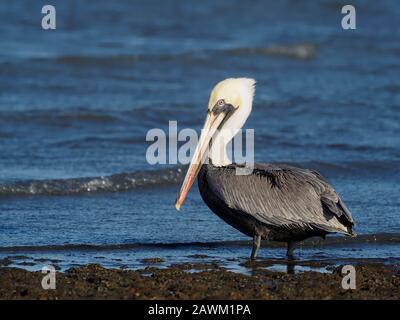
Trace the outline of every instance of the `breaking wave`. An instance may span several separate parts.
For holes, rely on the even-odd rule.
[[[310,43],[298,43],[300,44],[286,45],[273,45],[266,47],[255,47],[253,48],[249,47],[237,48],[225,50],[225,52],[233,54],[242,55],[242,54],[249,55],[262,55],[291,58],[303,60],[304,59],[310,59],[316,56],[317,52],[317,49],[315,45]]]
[[[106,176],[62,179],[32,180],[9,182],[0,182],[0,196],[37,195],[72,195],[99,192],[120,192],[149,187],[153,187],[171,185],[176,185],[182,182],[186,171],[186,166],[181,165],[170,168],[155,170],[146,170],[129,173],[123,173]],[[378,174],[381,176],[398,176],[399,161],[391,161],[374,161],[354,162],[330,163],[314,161],[303,163],[293,163],[285,162],[285,164],[316,170],[328,176],[333,175],[344,175],[349,174],[353,176],[362,175],[367,171],[370,174]]]
[[[55,57],[37,58],[32,58],[33,61],[46,61],[50,60],[59,63],[71,65],[92,66],[121,66],[126,65],[131,66],[134,64],[145,61],[161,61],[183,59],[195,59],[200,54],[212,55],[220,53],[224,54],[243,55],[260,55],[264,56],[289,58],[302,60],[314,58],[318,52],[316,44],[308,42],[303,43],[285,44],[273,44],[263,47],[243,47],[221,48],[214,49],[208,48],[204,48],[201,50],[185,50],[174,53],[146,53],[114,55],[63,55]]]
[[[80,178],[60,179],[38,180],[23,181],[0,184],[0,195],[69,195],[96,192],[112,192],[127,191],[132,189],[139,188],[172,184],[176,184],[182,181],[184,172],[183,166],[181,167],[175,167],[171,169],[140,171],[132,173],[124,173],[107,176]]]

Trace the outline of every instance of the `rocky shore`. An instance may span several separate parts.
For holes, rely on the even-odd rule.
[[[130,270],[108,269],[96,264],[73,268],[66,271],[56,273],[56,289],[43,290],[42,281],[45,275],[40,272],[30,272],[22,269],[6,267],[0,268],[0,299],[264,299],[268,300],[273,299],[400,299],[400,271],[398,267],[379,263],[364,264],[356,266],[356,289],[346,290],[342,288],[343,275],[341,266],[334,266],[326,268],[326,272],[307,271],[298,273],[276,272],[268,270],[256,264],[249,275],[228,271],[215,264],[190,264],[173,265],[162,269],[150,265],[142,270]]]

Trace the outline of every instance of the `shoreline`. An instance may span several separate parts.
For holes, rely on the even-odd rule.
[[[271,271],[265,268],[266,264],[271,263],[266,261],[246,262],[248,268],[250,264],[252,271],[250,275],[229,271],[214,263],[197,263],[175,264],[163,269],[151,265],[158,262],[156,258],[152,261],[147,261],[150,265],[138,270],[107,269],[97,264],[89,264],[84,266],[71,268],[64,272],[56,272],[56,289],[43,290],[41,283],[46,274],[39,271],[32,272],[17,268],[4,267],[0,268],[0,299],[157,299],[259,299],[263,300],[292,299],[400,299],[400,269],[398,265],[389,265],[381,263],[364,262],[355,266],[356,272],[356,289],[343,290],[342,285],[343,275],[341,266],[325,266],[325,272],[305,271],[294,273]],[[304,264],[316,267],[324,265],[315,261]]]
[[[251,247],[251,240],[241,240],[226,241],[175,243],[132,243],[99,245],[91,244],[75,244],[53,245],[0,247],[0,267],[21,268],[30,271],[39,271],[44,267],[49,265],[54,267],[58,272],[64,272],[73,267],[79,267],[94,263],[110,269],[133,270],[139,270],[151,266],[163,269],[179,264],[216,264],[226,270],[248,275],[252,273],[252,267],[247,264]],[[325,239],[311,238],[296,245],[294,260],[287,264],[286,247],[285,243],[263,241],[259,256],[255,264],[271,271],[312,271],[325,272],[325,266],[376,264],[400,265],[400,234],[367,234],[352,238],[335,236]]]
[[[28,245],[20,245],[0,247],[0,253],[5,252],[13,253],[26,252],[53,252],[69,250],[101,251],[146,248],[148,249],[161,248],[199,247],[208,247],[210,248],[223,246],[224,247],[242,247],[251,248],[252,240],[248,239],[216,241],[206,242],[181,242],[161,243],[157,242],[143,243],[128,243],[106,244],[92,244],[88,243],[76,244]],[[381,233],[371,233],[359,234],[355,237],[349,237],[338,234],[332,234],[323,239],[319,237],[312,237],[302,241],[297,242],[296,248],[329,247],[346,245],[377,244],[381,244],[396,245],[400,244],[400,232],[383,232]],[[286,242],[263,240],[261,242],[262,247],[277,248],[286,248]]]

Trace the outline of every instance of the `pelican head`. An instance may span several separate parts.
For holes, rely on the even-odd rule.
[[[213,164],[217,166],[224,166],[231,163],[226,154],[226,145],[242,127],[250,114],[252,108],[252,104],[255,88],[255,80],[248,78],[229,78],[218,83],[213,89],[210,95],[205,123],[201,133],[199,141],[193,156],[181,188],[176,200],[175,207],[179,210],[199,171],[209,148],[208,156]]]

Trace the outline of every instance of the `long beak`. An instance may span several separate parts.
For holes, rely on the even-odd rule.
[[[199,141],[193,156],[184,180],[181,188],[177,196],[175,206],[177,210],[179,210],[185,199],[200,169],[203,162],[210,142],[212,138],[220,126],[227,114],[223,112],[216,114],[209,112],[206,119]]]

